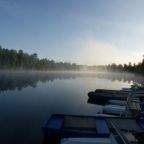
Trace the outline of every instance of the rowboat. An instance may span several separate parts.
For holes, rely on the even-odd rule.
[[[82,137],[78,138],[65,138],[61,140],[60,144],[119,144],[118,141],[120,141],[120,137],[119,136],[115,134],[114,136],[114,134],[110,134],[110,136],[109,137],[99,138],[100,137],[96,138],[85,138],[87,137],[83,138]],[[123,144],[122,142],[121,144]]]
[[[89,98],[88,101],[88,103],[101,105],[102,106],[98,113],[101,114],[107,114],[123,117],[133,117],[137,115],[140,111],[144,111],[144,103],[141,103],[139,100],[139,99],[132,98],[130,95],[126,100],[112,100],[114,99],[106,100],[100,99],[96,100],[96,98],[94,101]]]
[[[119,90],[103,89],[97,89],[94,91],[100,93],[104,93],[117,94],[125,94],[132,93],[132,94],[140,96],[144,94],[144,89],[135,89],[127,88],[123,88]]]
[[[46,122],[42,128],[44,133],[44,136],[46,140],[51,139],[58,140],[57,142],[61,140],[63,138],[71,138],[69,137],[78,138],[108,138],[108,139],[115,135],[116,132],[122,141],[127,142],[132,142],[136,141],[139,143],[144,141],[144,123],[143,119],[144,117],[144,113],[140,113],[137,117],[133,118],[125,118],[113,117],[93,116],[89,116],[71,115],[55,114],[51,116],[49,120]],[[129,133],[132,137],[131,139],[128,135]],[[125,143],[120,143],[123,144]]]
[[[132,92],[126,93],[128,92],[124,93],[126,92],[122,93],[124,92],[111,92],[111,89],[110,91],[108,90],[110,92],[102,91],[101,92],[96,90],[97,91],[91,91],[88,93],[88,97],[94,100],[97,99],[98,100],[102,99],[103,100],[111,100],[109,99],[118,100],[126,100],[128,96],[131,96],[137,98],[141,98],[141,102],[143,100],[144,102],[144,93],[142,92],[143,93],[139,92]]]
[[[118,100],[126,100],[128,95],[129,94],[123,94],[117,93],[119,94],[115,93],[110,93],[98,92],[94,92],[92,91],[88,93],[88,97],[92,99],[97,99],[101,100],[99,99],[106,100],[111,100],[109,99]]]

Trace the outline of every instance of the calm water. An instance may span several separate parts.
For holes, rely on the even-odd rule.
[[[143,78],[139,76],[130,75],[126,74],[112,73],[80,73],[64,72],[66,73],[58,72],[48,72],[50,73],[42,72],[44,73],[36,72],[1,72],[0,75],[0,144],[42,144],[43,139],[42,134],[41,127],[46,120],[54,113],[69,114],[95,115],[100,108],[100,106],[88,103],[87,102],[88,98],[87,93],[97,88],[114,89],[119,89],[123,87],[129,87],[133,82],[142,83],[144,82]]]

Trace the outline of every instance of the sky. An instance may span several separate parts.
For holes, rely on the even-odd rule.
[[[141,61],[143,57],[144,51],[144,7],[144,0],[0,0],[0,45],[5,48],[14,49],[18,50],[21,49],[25,52],[32,54],[33,53],[37,53],[40,58],[46,58],[51,59],[58,61],[68,62],[86,65],[102,65],[114,63],[119,64],[130,63],[137,63]]]

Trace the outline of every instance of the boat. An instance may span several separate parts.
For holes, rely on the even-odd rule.
[[[51,116],[49,120],[46,122],[42,128],[43,130],[45,139],[52,139],[60,141],[63,138],[71,138],[69,137],[78,138],[102,138],[106,138],[110,137],[111,133],[115,128],[123,133],[131,133],[136,140],[143,139],[144,142],[144,123],[143,119],[144,117],[144,113],[140,113],[138,116],[132,119],[133,118],[125,118],[113,117],[93,116],[89,116],[71,115],[55,114]],[[140,136],[141,134],[141,138]],[[138,138],[139,135],[139,139]]]
[[[87,103],[99,105],[105,106],[103,105],[111,104],[118,105],[122,105],[122,106],[127,104],[127,101],[125,100],[114,100],[112,99],[108,100],[98,99],[94,99],[89,97],[87,101]]]
[[[109,130],[107,126],[105,121],[101,116],[96,118],[92,116],[82,116],[64,115],[55,114],[50,117],[50,118],[43,127],[44,134],[45,134],[51,137],[56,136],[56,135],[62,137],[68,137],[72,136],[77,137],[86,137],[84,136],[91,137],[97,136],[101,137],[108,136],[109,134]],[[101,125],[102,123],[102,127]]]
[[[81,138],[83,137],[75,138],[65,138],[61,140],[60,144],[143,144],[143,142],[144,138],[143,140],[144,135],[143,132],[140,136],[140,134],[136,135],[134,135],[130,132],[119,131],[116,127],[114,132],[111,132],[110,136],[108,137],[98,138],[100,137],[86,138],[88,137]]]
[[[128,95],[129,94],[119,94],[115,93],[117,94],[113,93],[109,93],[99,92],[94,92],[92,91],[88,93],[88,97],[92,99],[97,99],[101,100],[99,99],[106,100],[111,100],[109,99],[118,100],[126,100]]]
[[[105,92],[105,93],[123,93],[123,94],[126,93],[127,94],[128,93],[127,90],[125,91],[125,90],[112,90],[112,89],[96,89],[95,92]],[[126,88],[127,89],[127,88]]]
[[[140,99],[136,99],[130,96],[128,96],[126,101],[118,100],[109,100],[108,104],[104,106],[103,110],[105,111],[103,112],[110,112],[122,115],[124,114],[126,116],[136,116],[141,110],[142,112],[143,104],[138,100]]]
[[[127,93],[131,92],[136,93],[144,93],[144,89],[135,89],[127,88],[123,88],[119,90],[105,89],[97,89],[94,91],[99,92],[115,93]]]
[[[107,114],[123,117],[133,117],[137,115],[140,111],[144,111],[144,103],[139,102],[139,100],[138,99],[134,99],[131,97],[127,97],[127,100],[105,100],[101,99],[95,100],[95,103],[94,102],[92,99],[90,102],[90,98],[88,99],[88,103],[101,105],[101,110],[99,110],[98,114]],[[97,102],[98,100],[98,104]],[[92,103],[91,102],[92,101]]]
[[[105,105],[102,109],[101,113],[104,114],[108,114],[120,116],[123,117],[121,116],[128,117],[126,116],[131,116],[131,115],[130,111],[128,111],[126,106],[121,106],[109,104],[110,105]]]
[[[119,90],[105,89],[96,89],[95,92],[101,93],[116,94],[126,94],[130,93],[137,96],[141,96],[144,95],[144,87],[136,86],[132,85],[131,88],[123,88]]]
[[[108,99],[107,104],[112,104],[116,105],[125,106],[127,103],[127,101],[123,100],[109,100]]]
[[[119,144],[120,140],[121,142],[121,144],[125,144],[122,140],[118,134],[113,135],[115,134],[109,134],[111,135],[109,137],[99,138],[100,137],[96,138],[95,137],[91,138],[86,138],[88,137],[83,138],[79,137],[81,138],[65,138],[61,140],[60,144]]]
[[[112,105],[108,104],[110,105],[104,105],[106,106],[102,107],[102,109],[98,111],[98,114],[102,114],[106,115],[104,114],[110,115],[122,117],[133,117],[137,115],[139,115],[137,114],[141,111],[137,109],[132,110],[134,109],[127,109],[127,107],[126,106],[114,105],[110,104]]]
[[[96,89],[95,92],[100,92],[113,93],[129,93],[130,92],[137,93],[141,94],[139,93],[144,94],[144,87],[140,85],[136,84],[132,85],[131,84],[131,88],[123,88],[119,90],[103,89]]]
[[[111,92],[111,89],[110,92],[105,92],[101,91],[103,92],[97,91],[91,91],[88,93],[88,97],[94,100],[97,99],[98,100],[102,99],[103,100],[111,100],[109,99],[118,100],[126,100],[128,96],[130,96],[136,98],[141,98],[141,102],[144,101],[144,93],[135,93],[131,92],[127,93],[115,92]]]
[[[44,137],[44,143],[57,143],[61,140],[59,139],[70,137],[105,137],[109,136],[109,130],[105,120],[102,119],[102,116],[98,116],[96,120],[95,117],[91,116],[83,116],[67,115],[57,114],[53,114],[49,119],[44,125],[42,128],[43,129]]]

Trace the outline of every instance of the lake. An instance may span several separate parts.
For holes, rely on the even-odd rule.
[[[100,109],[102,107],[97,105],[88,103],[88,98],[87,93],[94,90],[99,88],[110,89],[120,89],[124,87],[130,87],[131,84],[136,83],[144,83],[144,77],[138,76],[131,74],[127,74],[99,72],[92,73],[88,72],[25,72],[15,72],[0,72],[0,144],[42,144],[43,138],[41,127],[45,121],[47,121],[51,114],[74,114],[91,115],[95,115]]]

